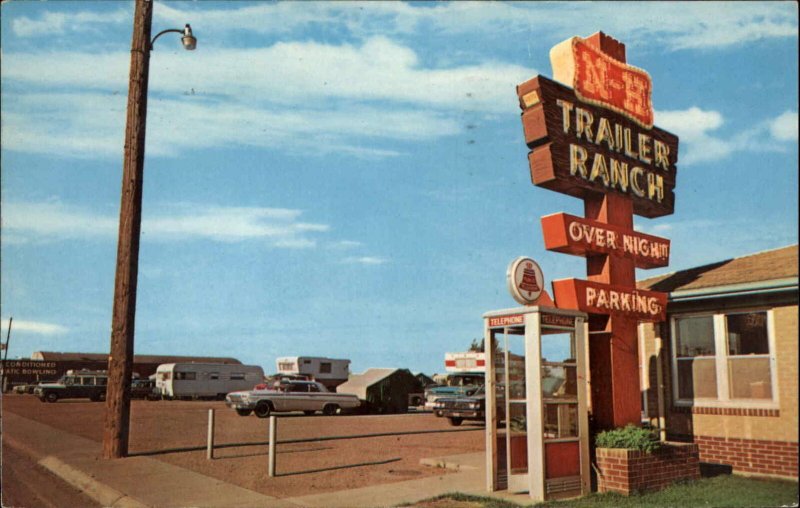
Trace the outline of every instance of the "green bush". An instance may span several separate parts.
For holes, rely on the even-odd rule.
[[[650,452],[657,450],[660,446],[660,442],[658,436],[654,431],[646,429],[630,424],[625,427],[602,432],[596,436],[596,446],[602,448],[616,448],[629,449]]]

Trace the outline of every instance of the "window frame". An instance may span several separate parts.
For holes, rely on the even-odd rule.
[[[726,311],[687,312],[669,316],[670,332],[671,387],[673,404],[679,407],[747,408],[770,409],[779,409],[779,391],[777,371],[774,312],[772,308],[746,308]],[[746,358],[751,355],[730,355],[728,343],[727,315],[757,313],[766,312],[766,330],[769,351],[768,355],[752,355],[761,358],[767,356],[769,360],[771,389],[772,395],[771,399],[758,399],[732,398],[729,383],[729,359]],[[713,321],[715,352],[714,358],[716,371],[717,393],[716,398],[696,398],[688,399],[679,397],[678,357],[677,352],[677,320],[684,318],[693,318],[711,316]]]

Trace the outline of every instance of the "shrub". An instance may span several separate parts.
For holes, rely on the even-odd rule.
[[[616,448],[629,449],[650,452],[657,450],[660,446],[660,442],[658,436],[654,431],[646,429],[630,424],[625,427],[602,432],[596,436],[596,446],[602,448]]]

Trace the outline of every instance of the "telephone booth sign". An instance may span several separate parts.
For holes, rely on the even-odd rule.
[[[581,312],[535,305],[489,312],[484,315],[484,337],[486,364],[486,452],[487,488],[490,492],[506,490],[512,493],[528,493],[533,500],[539,501],[584,495],[590,492],[587,391],[587,315]]]

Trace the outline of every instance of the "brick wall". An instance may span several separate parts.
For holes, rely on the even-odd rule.
[[[627,495],[636,492],[660,490],[677,481],[684,480],[694,480],[700,478],[699,465],[699,452],[697,444],[679,443],[664,443],[657,452],[649,453],[633,450],[601,448],[596,448],[596,460],[599,471],[598,480],[598,492],[612,491]]]
[[[798,442],[755,440],[709,436],[695,436],[691,437],[687,436],[683,439],[692,439],[699,447],[699,457],[702,462],[731,465],[734,473],[790,477],[798,478]]]

